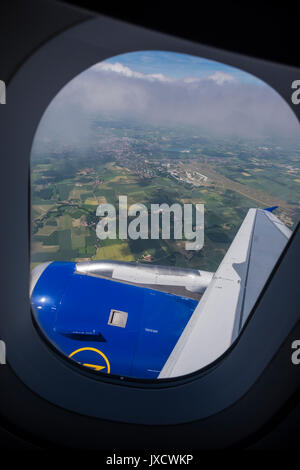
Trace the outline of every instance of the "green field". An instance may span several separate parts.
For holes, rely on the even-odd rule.
[[[32,228],[31,261],[35,264],[43,261],[60,260],[115,259],[130,261],[142,261],[146,259],[151,263],[192,267],[214,271],[222,259],[250,207],[264,207],[278,203],[279,207],[277,215],[292,229],[300,218],[300,153],[298,144],[281,147],[267,139],[259,142],[214,138],[203,135],[199,129],[159,127],[130,122],[99,119],[95,140],[100,143],[97,151],[89,149],[81,152],[67,151],[42,152],[32,157],[31,172],[31,210]],[[205,246],[200,252],[186,251],[183,243],[175,240],[99,240],[96,235],[96,226],[100,219],[95,214],[98,204],[107,202],[117,205],[119,195],[127,195],[129,204],[142,203],[149,208],[151,204],[205,203]],[[100,146],[102,137],[105,150]]]

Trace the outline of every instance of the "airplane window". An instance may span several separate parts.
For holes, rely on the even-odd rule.
[[[94,65],[74,78],[55,96],[43,115],[35,135],[31,155],[31,282],[30,291],[33,314],[40,331],[66,357],[92,372],[144,379],[160,379],[180,376],[197,371],[220,357],[239,335],[259,295],[299,219],[300,209],[300,150],[299,123],[288,105],[274,89],[258,78],[240,69],[200,57],[165,51],[140,51],[116,56]]]

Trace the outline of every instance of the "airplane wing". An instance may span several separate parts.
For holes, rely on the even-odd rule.
[[[291,231],[276,217],[270,211],[259,209],[250,209],[224,258],[181,335],[158,377],[163,378],[180,376],[194,372],[213,362],[224,353],[238,336],[271,272],[291,235]]]

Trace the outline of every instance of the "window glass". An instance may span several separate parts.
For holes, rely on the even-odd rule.
[[[97,64],[78,75],[61,90],[48,106],[37,129],[31,153],[31,262],[32,274],[31,297],[33,312],[41,331],[58,350],[82,366],[95,372],[146,379],[152,379],[180,375],[199,369],[225,351],[209,354],[213,339],[205,345],[205,363],[187,365],[190,345],[186,334],[187,326],[193,330],[191,338],[195,347],[201,336],[208,337],[215,329],[225,336],[223,349],[237,337],[261,289],[298,220],[300,211],[300,146],[298,121],[285,101],[269,85],[250,74],[222,63],[184,54],[164,51],[141,51],[117,56]],[[234,267],[241,290],[226,295],[244,297],[243,311],[233,304],[229,324],[221,331],[219,305],[227,301],[225,296],[214,309],[209,327],[204,323],[199,334],[190,319],[197,311],[230,248],[239,252],[239,269]],[[242,250],[242,238],[231,244],[248,213],[246,235],[255,229],[258,235]],[[260,236],[264,241],[270,236],[275,249],[271,251],[258,241]],[[258,260],[261,252],[266,252],[265,271],[259,268]],[[170,356],[181,364],[177,371],[170,364]],[[249,267],[249,246],[253,248],[253,266]],[[251,214],[249,208],[268,210]],[[249,272],[246,285],[243,265]],[[211,297],[217,299],[212,287]]]

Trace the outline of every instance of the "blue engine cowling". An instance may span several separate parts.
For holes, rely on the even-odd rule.
[[[34,316],[41,330],[57,349],[83,366],[102,372],[137,378],[156,378],[164,365],[192,314],[198,302],[195,300],[125,283],[76,272],[76,264],[72,262],[52,262],[41,269],[39,266],[33,270],[33,277],[37,278],[33,287],[31,298]]]

